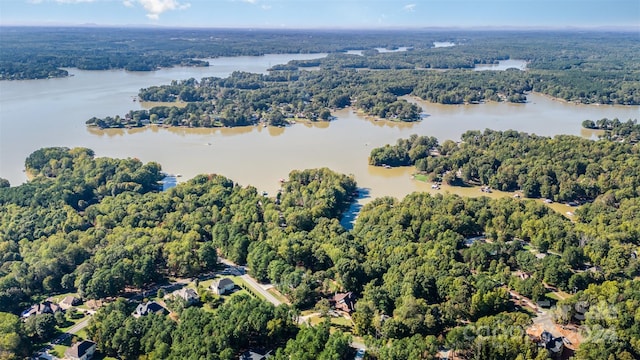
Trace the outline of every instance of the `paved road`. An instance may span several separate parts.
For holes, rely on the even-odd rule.
[[[75,334],[85,328],[89,323],[91,314],[83,320],[72,327],[67,331],[67,334]]]
[[[86,318],[76,324],[64,333],[54,339],[49,343],[44,348],[40,349],[37,356],[44,355],[43,357],[47,359],[57,359],[47,352],[52,349],[54,344],[59,344],[65,341],[69,337],[74,334],[75,334],[85,328],[89,323],[92,314],[90,313]]]
[[[234,269],[237,274],[242,278],[249,287],[257,293],[261,294],[267,301],[277,306],[283,303],[275,297],[269,292],[267,291],[270,287],[274,287],[270,284],[264,285],[260,284],[254,279],[246,273],[246,268],[238,265],[226,259],[219,257],[218,260],[219,262],[228,266]]]
[[[266,300],[270,302],[276,306],[277,306],[283,303],[276,298],[261,285],[255,280],[251,277],[246,274],[241,276],[241,277],[247,284],[250,287],[255,291],[263,296]]]

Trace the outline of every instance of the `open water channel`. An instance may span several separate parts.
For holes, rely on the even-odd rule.
[[[374,120],[358,115],[349,108],[335,113],[337,120],[327,123],[298,123],[287,128],[259,127],[200,129],[151,127],[147,128],[100,130],[86,128],[85,121],[93,116],[122,115],[133,109],[140,109],[142,105],[133,100],[140,88],[165,84],[173,80],[211,76],[225,77],[235,70],[265,73],[269,67],[296,59],[322,58],[325,54],[288,54],[210,59],[211,66],[206,68],[169,68],[153,72],[89,71],[70,69],[71,77],[56,79],[0,82],[0,175],[15,185],[25,182],[24,160],[34,150],[47,146],[86,147],[95,150],[97,156],[134,157],[146,162],[157,161],[167,173],[181,174],[180,182],[202,173],[215,173],[224,175],[243,185],[252,185],[273,195],[279,187],[279,179],[285,178],[292,169],[327,167],[346,174],[352,174],[369,198],[388,195],[400,198],[413,191],[434,191],[428,184],[411,179],[412,168],[387,169],[369,166],[367,160],[371,149],[413,134],[436,136],[441,142],[447,139],[457,140],[465,130],[511,129],[544,135],[570,134],[590,137],[594,134],[580,128],[584,119],[617,118],[623,120],[640,118],[640,106],[605,106],[569,104],[531,93],[526,104],[489,103],[477,105],[440,105],[409,99],[421,105],[426,116],[421,122],[409,124]],[[446,188],[440,189],[468,196],[481,195],[477,189]]]

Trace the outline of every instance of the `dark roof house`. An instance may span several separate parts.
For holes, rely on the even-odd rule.
[[[330,302],[336,310],[340,310],[350,314],[355,308],[355,299],[351,291],[346,293],[336,293],[332,299],[330,299]]]
[[[32,315],[38,315],[47,313],[51,314],[55,314],[56,312],[63,311],[59,305],[47,300],[41,303],[32,306],[26,310],[21,313],[21,317],[26,318]]]
[[[272,356],[271,355],[271,350],[268,351],[259,349],[253,349],[246,351],[239,356],[239,360],[263,360],[267,359]]]
[[[161,314],[165,314],[167,311],[163,306],[158,303],[154,301],[149,301],[149,302],[138,305],[135,310],[133,315],[136,317],[143,316],[153,313]]]
[[[540,337],[541,339],[541,345],[555,354],[561,353],[564,347],[563,338],[561,337],[554,337],[549,331],[543,331]]]
[[[95,352],[96,348],[96,343],[89,341],[85,340],[83,341],[77,342],[65,351],[65,359],[74,360],[88,360],[92,358]]]

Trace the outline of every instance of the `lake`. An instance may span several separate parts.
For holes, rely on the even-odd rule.
[[[408,99],[420,105],[428,116],[419,123],[398,123],[368,119],[347,108],[334,113],[338,120],[327,123],[298,123],[287,128],[267,127],[220,128],[212,129],[158,128],[96,130],[87,128],[84,123],[92,116],[123,115],[133,109],[140,109],[141,105],[133,100],[140,88],[168,83],[172,80],[210,76],[226,77],[234,70],[264,73],[271,66],[292,60],[318,58],[326,54],[305,54],[301,55],[275,55],[213,59],[209,68],[171,68],[152,72],[100,71],[68,70],[75,76],[58,79],[0,82],[0,176],[8,179],[14,186],[27,180],[23,171],[25,158],[36,149],[49,146],[86,147],[95,150],[97,156],[132,157],[161,163],[165,172],[182,175],[180,182],[202,173],[215,173],[224,175],[243,185],[254,185],[259,190],[274,194],[279,187],[279,178],[286,178],[292,169],[327,167],[342,173],[352,174],[370,198],[386,195],[401,197],[413,191],[432,191],[429,184],[413,180],[411,168],[386,169],[368,166],[367,161],[370,150],[414,133],[438,137],[441,142],[447,139],[458,140],[462,133],[470,129],[482,130],[486,128],[501,130],[512,129],[544,135],[568,134],[589,136],[593,134],[580,128],[582,120],[618,117],[622,120],[639,118],[640,106],[602,106],[569,104],[532,93],[525,104],[488,103],[477,105],[443,105],[427,103],[412,98]],[[466,194],[468,189],[442,188],[463,195],[475,195],[476,191]]]
[[[521,70],[526,70],[527,63],[525,60],[511,59],[501,60],[496,64],[476,64],[474,68],[475,71],[485,71],[489,70],[496,71],[503,71],[508,69],[513,68]]]
[[[433,42],[434,48],[451,47],[455,46],[457,45],[453,42],[445,41],[440,41],[436,42]]]

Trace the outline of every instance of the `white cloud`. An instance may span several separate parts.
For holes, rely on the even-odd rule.
[[[405,11],[410,12],[414,12],[416,7],[416,4],[408,4],[403,7],[404,12]]]
[[[127,7],[134,7],[134,5],[132,1],[130,0],[123,0],[123,5]]]
[[[252,4],[256,4],[257,2],[257,0],[242,0],[240,1]]]
[[[190,3],[181,3],[176,0],[137,0],[143,7],[147,12],[147,17],[154,20],[158,20],[160,15],[161,14],[167,11],[176,10],[180,10],[185,9],[190,7]],[[132,2],[128,0],[125,0],[125,7],[127,2]]]

